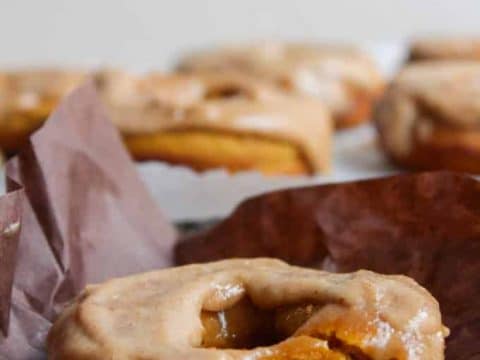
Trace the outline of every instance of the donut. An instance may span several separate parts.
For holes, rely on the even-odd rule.
[[[77,71],[46,69],[35,69],[31,70],[22,70],[7,72],[0,75],[0,147],[8,154],[16,153],[34,131],[41,126],[62,98],[75,87],[81,83],[85,76],[83,72]]]
[[[414,62],[414,61],[437,60],[480,60],[480,38],[468,37],[448,37],[444,38],[426,38],[414,40],[411,44],[410,49],[409,61]]]
[[[198,171],[219,168],[224,168],[232,172],[247,170],[256,170],[269,175],[279,174],[300,175],[311,174],[328,170],[330,159],[331,118],[324,106],[313,100],[287,96],[268,84],[234,73],[174,74],[170,75],[154,74],[138,77],[120,72],[111,71],[96,74],[96,83],[111,119],[119,129],[130,152],[135,160],[157,160],[187,166]]]
[[[354,126],[369,120],[373,103],[380,94],[383,88],[383,80],[372,60],[357,49],[344,46],[337,46],[278,43],[261,43],[248,46],[233,46],[210,51],[205,51],[190,55],[179,62],[178,70],[184,72],[193,72],[205,70],[216,71],[229,70],[233,69],[256,77],[265,79],[286,92],[305,95],[318,99],[327,105],[333,115],[334,121],[337,128],[342,128]]]
[[[326,360],[351,360],[358,359],[387,360],[444,359],[444,339],[449,330],[442,325],[438,303],[430,294],[411,279],[403,276],[383,275],[363,270],[353,273],[337,274],[291,266],[280,260],[266,259],[234,259],[198,265],[189,265],[111,280],[99,285],[88,286],[60,315],[49,332],[47,343],[49,360],[143,359],[156,360],[185,359]]]
[[[480,62],[468,61],[435,61],[415,63],[408,66],[398,74],[377,107],[374,117],[382,147],[390,158],[396,163],[407,168],[430,170],[444,169],[448,170],[480,173]]]

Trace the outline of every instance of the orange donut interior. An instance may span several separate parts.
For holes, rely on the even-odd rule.
[[[354,316],[349,318],[349,322],[327,319],[318,324],[300,329],[322,306],[308,303],[282,306],[272,309],[261,309],[254,305],[248,298],[244,298],[230,308],[220,312],[202,311],[201,318],[204,329],[202,347],[224,349],[249,349],[265,347],[269,347],[269,351],[264,354],[260,352],[256,360],[340,360],[367,360],[371,358],[361,350],[361,345],[364,339],[372,335],[376,331],[368,327],[368,319]]]
[[[167,131],[144,134],[127,135],[124,139],[127,147],[135,159],[142,160],[163,160],[173,164],[183,164],[191,167],[198,171],[222,167],[234,172],[244,170],[255,169],[267,174],[308,174],[312,172],[300,150],[295,145],[285,141],[274,140],[257,136],[205,130],[184,130],[180,131]]]

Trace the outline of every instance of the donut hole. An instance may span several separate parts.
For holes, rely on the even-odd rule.
[[[226,85],[228,86],[213,87],[207,90],[204,96],[206,100],[233,99],[240,98],[249,98],[250,96],[246,90],[234,85]]]
[[[232,306],[224,310],[216,312],[203,310],[201,314],[201,319],[204,330],[201,347],[208,348],[238,350],[249,350],[261,347],[270,347],[273,351],[272,355],[258,358],[268,360],[284,360],[293,358],[312,359],[373,360],[356,344],[339,338],[335,332],[314,332],[309,334],[297,333],[300,328],[314,315],[320,310],[323,305],[310,302],[304,302],[276,307],[272,309],[259,308],[248,296],[245,296]],[[389,360],[397,360],[395,357]]]
[[[345,342],[337,338],[335,334],[332,334],[330,337],[326,338],[329,348],[334,350],[342,354],[346,357],[346,360],[372,360],[372,358],[365,354],[363,352],[359,347],[354,346],[346,344]],[[388,360],[397,360],[395,357]]]
[[[292,79],[286,77],[282,77],[275,80],[275,82],[276,86],[280,89],[287,92],[292,92],[295,87],[294,83],[293,83]]]
[[[288,338],[315,313],[320,306],[306,303],[294,305],[287,305],[271,309],[262,309],[255,305],[250,298],[245,297],[229,308],[218,312],[206,311],[202,311],[201,318],[204,329],[202,347],[208,348],[229,349],[252,349],[258,347],[266,347],[274,345]]]

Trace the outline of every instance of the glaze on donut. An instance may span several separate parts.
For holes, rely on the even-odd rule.
[[[443,359],[444,341],[447,331],[442,325],[438,303],[427,291],[405,276],[387,276],[364,271],[347,274],[336,274],[290,266],[280,261],[271,259],[239,259],[174,268],[112,280],[102,284],[88,287],[62,314],[52,328],[48,338],[48,351],[50,360],[107,359],[147,359],[151,360],[190,359],[224,359],[261,360],[306,359],[312,360],[329,359],[418,360]]]

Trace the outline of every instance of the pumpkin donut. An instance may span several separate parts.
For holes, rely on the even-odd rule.
[[[466,37],[458,37],[454,38],[427,38],[414,40],[410,47],[410,52],[409,61],[414,62],[414,61],[437,60],[480,60],[480,38]]]
[[[311,96],[320,100],[328,106],[332,113],[336,127],[341,128],[355,126],[369,119],[372,105],[383,89],[383,80],[372,60],[367,56],[355,48],[336,46],[297,44],[269,43],[262,43],[249,46],[228,47],[217,50],[202,52],[191,55],[180,61],[178,69],[184,72],[192,72],[206,70],[234,70],[265,79],[287,92]]]
[[[364,271],[347,274],[336,274],[290,266],[280,261],[271,259],[235,259],[199,265],[184,266],[111,280],[103,284],[90,286],[67,308],[54,324],[48,336],[48,352],[50,360],[141,359],[157,360],[182,359],[208,360],[223,359],[288,360],[346,360],[350,359],[395,360],[444,359],[444,338],[449,331],[442,326],[438,304],[428,292],[409,278],[402,276],[387,276]]]
[[[7,72],[0,75],[0,148],[10,154],[16,153],[34,131],[41,126],[62,98],[75,87],[81,83],[85,76],[84,72],[78,71],[57,70],[49,69],[33,69],[35,70],[15,71]]]
[[[406,67],[395,79],[380,102],[374,116],[382,147],[390,158],[399,165],[409,168],[431,170],[441,169],[480,173],[480,62],[468,61],[436,61],[415,63]]]
[[[266,84],[236,73],[224,73],[220,74],[206,73],[190,75],[176,74],[172,75],[152,74],[140,78],[120,72],[103,72],[96,75],[98,88],[113,122],[118,126],[133,157],[138,160],[158,160],[185,165],[199,171],[222,167],[233,172],[243,170],[257,170],[266,174],[310,174],[328,170],[330,161],[331,120],[328,111],[319,103],[310,99],[287,96]]]

